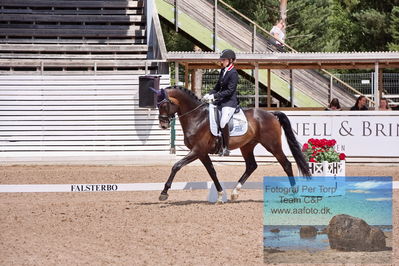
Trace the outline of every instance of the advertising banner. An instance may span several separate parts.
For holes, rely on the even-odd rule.
[[[323,139],[334,139],[338,142],[335,147],[335,151],[344,153],[350,157],[394,158],[399,159],[399,112],[393,111],[286,111],[285,114],[289,117],[293,131],[301,145],[307,142],[310,138]],[[257,145],[255,152],[255,156],[271,156],[262,145]],[[288,157],[291,153],[285,139],[285,135],[283,133],[283,150]],[[233,154],[240,154],[240,150],[235,150]]]

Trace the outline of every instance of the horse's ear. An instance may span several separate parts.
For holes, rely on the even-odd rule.
[[[173,104],[178,105],[179,105],[179,101],[177,99],[173,97],[169,97],[169,99]]]
[[[147,88],[156,94],[159,95],[161,92],[161,90],[153,88],[154,87],[149,87]]]

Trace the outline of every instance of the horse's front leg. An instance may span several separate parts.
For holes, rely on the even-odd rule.
[[[217,177],[216,172],[214,168],[211,160],[208,154],[204,155],[199,157],[201,161],[206,168],[214,183],[217,191],[218,191],[218,197],[216,203],[217,204],[223,203],[223,189],[219,182],[218,178]]]
[[[174,164],[171,171],[170,175],[166,183],[164,188],[159,197],[159,201],[164,201],[168,199],[168,191],[171,187],[174,178],[177,172],[184,166],[192,162],[197,159],[198,159],[198,155],[195,151],[191,150],[185,157]]]

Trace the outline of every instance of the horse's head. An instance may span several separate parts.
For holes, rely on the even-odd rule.
[[[175,116],[175,114],[178,110],[179,106],[178,105],[177,99],[173,98],[174,97],[169,97],[167,92],[165,89],[161,89],[156,91],[154,90],[157,95],[157,104],[159,111],[159,124],[162,129],[168,129],[172,120]]]

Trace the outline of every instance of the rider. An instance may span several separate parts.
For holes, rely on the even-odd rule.
[[[212,90],[207,94],[203,97],[205,101],[211,102],[215,101],[215,103],[222,114],[220,121],[220,127],[222,130],[222,138],[223,150],[220,155],[228,156],[229,154],[228,148],[229,142],[229,132],[228,123],[234,113],[236,109],[239,104],[236,93],[238,80],[238,73],[234,66],[234,62],[236,58],[235,52],[229,49],[225,49],[227,50],[223,50],[220,56],[220,61],[223,67],[220,73],[218,81],[213,90]]]

